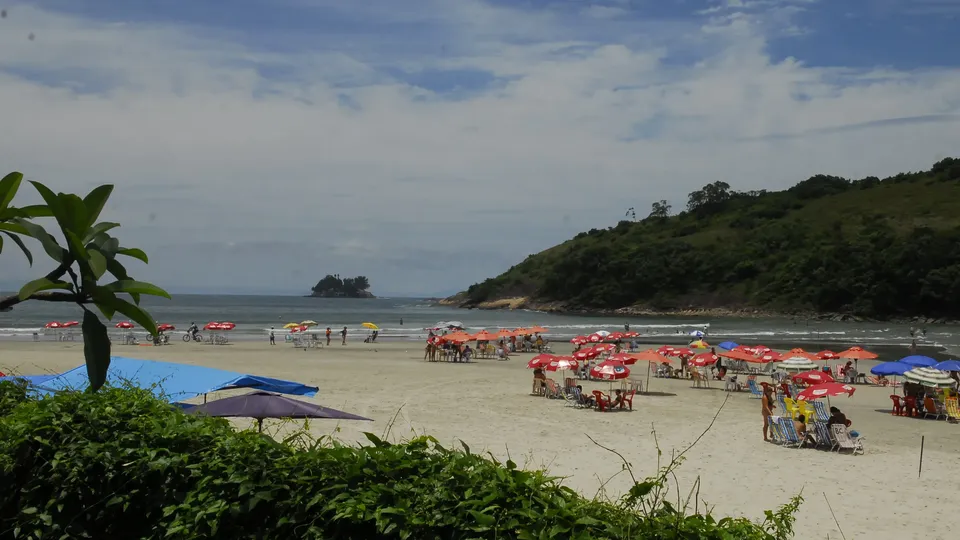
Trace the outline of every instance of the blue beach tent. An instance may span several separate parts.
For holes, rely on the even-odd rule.
[[[738,347],[738,344],[734,342],[730,341],[726,341],[719,344],[718,347],[725,350],[729,351],[734,349],[734,348]]]
[[[238,388],[248,388],[277,393],[313,397],[319,388],[296,382],[194,365],[116,357],[111,357],[111,362],[107,375],[106,385],[117,387],[129,385],[149,390],[162,399],[172,402],[178,402],[215,391]],[[89,384],[85,364],[59,375],[24,377],[41,393],[47,394],[65,390],[85,390]],[[46,377],[43,381],[37,377]]]
[[[914,368],[914,366],[900,362],[886,362],[874,366],[870,371],[873,375],[884,376],[893,376],[902,375],[906,372]]]

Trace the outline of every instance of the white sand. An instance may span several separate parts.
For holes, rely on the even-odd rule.
[[[657,455],[651,431],[655,426],[664,455],[685,448],[704,431],[728,394],[719,389],[694,389],[685,381],[652,379],[651,389],[676,395],[635,397],[633,412],[600,413],[564,407],[564,402],[529,396],[532,374],[524,367],[530,355],[519,355],[508,361],[478,360],[470,364],[427,363],[418,343],[333,345],[329,350],[299,350],[283,344],[272,347],[263,342],[215,346],[177,343],[168,347],[117,346],[114,355],[183,362],[296,380],[320,386],[317,403],[374,418],[375,422],[343,422],[338,436],[345,441],[364,441],[362,430],[382,435],[399,409],[400,413],[390,438],[394,440],[425,432],[450,445],[462,438],[475,453],[484,450],[529,466],[547,466],[553,474],[566,477],[565,483],[589,496],[622,469],[618,458],[592,444],[586,435],[626,455],[639,478],[656,473]],[[805,501],[798,516],[797,538],[841,538],[823,496],[827,495],[846,538],[946,539],[951,523],[960,523],[954,511],[960,498],[960,425],[890,416],[890,390],[860,386],[852,398],[833,398],[865,438],[866,454],[854,457],[808,449],[786,449],[762,441],[760,402],[744,393],[730,395],[714,426],[690,452],[678,473],[683,498],[700,475],[700,496],[719,515],[742,515],[756,519],[802,490]],[[82,344],[0,342],[0,370],[29,374],[57,372],[82,364]],[[626,475],[620,473],[606,488],[614,496],[629,486]],[[338,425],[315,420],[310,427],[317,434],[331,433]],[[922,479],[917,478],[921,435],[926,437]],[[586,390],[608,388],[608,383],[583,383]]]

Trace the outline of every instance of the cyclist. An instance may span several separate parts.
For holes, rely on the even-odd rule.
[[[197,338],[197,334],[199,333],[199,329],[195,322],[191,322],[191,324],[188,330],[189,333],[192,339],[196,340]]]

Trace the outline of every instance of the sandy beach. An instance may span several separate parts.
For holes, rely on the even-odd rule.
[[[756,519],[801,491],[805,499],[798,516],[797,538],[842,538],[825,498],[825,494],[846,538],[944,539],[955,520],[949,510],[960,498],[960,489],[954,480],[960,476],[960,426],[941,421],[908,419],[890,416],[890,390],[860,385],[852,398],[833,398],[865,438],[866,455],[853,457],[809,449],[788,449],[762,442],[760,401],[745,393],[727,394],[718,383],[711,389],[694,389],[688,381],[651,379],[650,390],[661,395],[636,395],[633,412],[600,413],[569,408],[561,401],[531,396],[531,372],[524,367],[531,354],[519,354],[507,361],[477,360],[469,364],[425,362],[418,342],[334,345],[327,349],[305,351],[284,343],[273,347],[261,341],[222,346],[177,343],[166,347],[114,346],[115,355],[195,364],[295,380],[320,386],[315,402],[372,418],[375,422],[311,423],[311,431],[317,435],[335,433],[343,441],[364,441],[363,430],[382,435],[396,416],[389,438],[397,440],[426,432],[448,446],[462,439],[475,452],[483,451],[533,467],[544,466],[570,486],[592,497],[605,482],[608,495],[616,496],[630,485],[618,458],[595,445],[587,436],[625,455],[640,478],[657,472],[657,451],[651,431],[655,429],[664,457],[689,446],[700,435],[723,406],[712,428],[689,453],[678,473],[681,495],[684,499],[699,475],[701,500],[719,515],[741,515]],[[27,374],[62,372],[82,363],[82,344],[10,342],[0,342],[0,371]],[[925,436],[922,477],[917,479],[921,436]],[[609,383],[583,382],[585,390],[609,388]],[[273,430],[288,430],[302,425],[301,421],[294,426],[269,426]],[[239,420],[238,427],[249,427],[253,422]]]

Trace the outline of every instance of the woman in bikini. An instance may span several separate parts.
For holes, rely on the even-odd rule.
[[[774,407],[774,403],[773,388],[769,386],[765,386],[765,390],[762,399],[763,431],[763,435],[764,441],[769,441],[768,433],[769,431],[769,418],[772,414]]]

